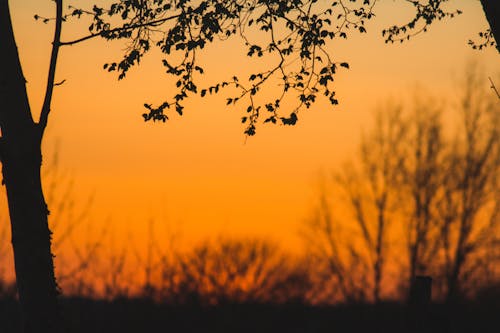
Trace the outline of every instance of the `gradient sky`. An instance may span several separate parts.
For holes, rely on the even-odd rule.
[[[255,137],[245,138],[240,120],[243,107],[225,107],[225,93],[218,97],[192,98],[187,103],[184,117],[174,116],[165,124],[144,123],[141,117],[143,102],[158,103],[170,95],[172,80],[164,75],[158,54],[154,51],[122,81],[101,69],[104,63],[120,59],[124,45],[95,40],[61,49],[56,81],[67,80],[64,84],[55,88],[44,151],[47,160],[57,148],[60,168],[75,180],[74,192],[77,202],[95,194],[89,217],[96,225],[107,224],[120,235],[131,235],[140,243],[147,231],[147,221],[154,219],[159,239],[168,230],[178,230],[189,240],[221,234],[263,236],[279,240],[285,248],[294,248],[298,245],[297,229],[313,206],[317,192],[318,175],[333,169],[354,153],[362,128],[369,129],[373,108],[387,98],[407,95],[417,82],[433,93],[453,96],[453,77],[458,77],[469,59],[476,60],[493,76],[500,71],[500,57],[496,50],[473,51],[466,42],[487,26],[479,1],[463,0],[450,2],[465,13],[459,17],[434,24],[429,31],[402,45],[386,45],[380,31],[389,25],[407,22],[409,15],[401,1],[385,1],[376,6],[377,18],[367,25],[368,35],[355,34],[345,41],[335,42],[330,49],[336,61],[348,61],[351,69],[340,73],[335,80],[340,106],[333,108],[325,101],[318,102],[312,109],[301,112],[297,126],[259,126]],[[36,115],[41,106],[48,65],[53,26],[35,21],[32,15],[53,16],[53,2],[37,1],[10,1],[16,37],[33,110]],[[206,65],[206,86],[220,78],[229,78],[248,62],[240,40],[208,47],[201,59]],[[63,40],[86,34],[86,25],[74,20],[64,26]]]

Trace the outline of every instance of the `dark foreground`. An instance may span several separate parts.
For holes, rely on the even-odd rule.
[[[74,298],[63,300],[63,309],[69,332],[79,333],[95,332],[117,333],[138,332],[272,332],[299,332],[303,333],[316,332],[462,332],[500,332],[500,301],[463,304],[452,309],[441,305],[432,305],[426,313],[412,312],[405,306],[393,302],[376,306],[372,305],[358,305],[323,307],[314,307],[296,304],[282,305],[252,304],[231,304],[215,307],[159,305],[147,300],[129,299],[110,301],[98,301],[86,299]],[[19,304],[13,299],[2,299],[0,303],[0,333],[16,333],[21,332]]]

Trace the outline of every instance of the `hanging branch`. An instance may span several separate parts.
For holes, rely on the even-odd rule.
[[[46,127],[50,110],[55,78],[55,74],[58,54],[60,46],[60,40],[62,25],[63,17],[62,12],[63,4],[63,0],[55,0],[56,4],[56,12],[55,29],[54,38],[52,44],[52,48],[49,69],[46,90],[43,104],[38,125],[39,125],[40,129],[40,139],[42,138],[44,131]]]

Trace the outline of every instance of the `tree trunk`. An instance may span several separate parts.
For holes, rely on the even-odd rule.
[[[500,1],[496,0],[481,0],[481,2],[486,18],[488,22],[497,46],[497,49],[500,53]]]
[[[26,84],[22,71],[13,33],[8,4],[8,0],[0,0],[0,44],[2,48],[0,55],[0,125],[2,136],[0,143],[3,177],[6,188],[10,216],[15,265],[17,288],[23,314],[25,332],[53,333],[61,331],[57,296],[59,292],[55,278],[51,247],[51,233],[48,227],[48,211],[43,194],[40,175],[41,161],[41,132],[38,125],[33,121],[26,91]]]
[[[455,259],[453,263],[452,269],[449,273],[447,277],[447,286],[446,303],[450,304],[455,303],[461,298],[460,291],[460,283],[459,279],[463,264],[465,261],[465,257],[461,251],[457,250],[457,254],[455,255]]]

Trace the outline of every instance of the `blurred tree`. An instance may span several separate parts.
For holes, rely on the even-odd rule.
[[[438,205],[440,216],[440,235],[445,260],[443,270],[446,278],[447,300],[452,301],[465,292],[470,280],[482,268],[491,264],[484,261],[489,257],[485,254],[499,245],[500,237],[500,113],[498,100],[495,100],[493,95],[481,88],[481,77],[478,73],[476,66],[470,65],[464,76],[461,93],[457,99],[458,104],[457,108],[461,113],[462,126],[455,137],[448,155],[443,180],[443,195]]]
[[[360,148],[360,170],[356,171],[356,167],[344,168],[344,175],[338,176],[338,181],[346,191],[347,195],[364,243],[369,253],[373,279],[373,300],[379,303],[381,283],[389,244],[388,235],[390,225],[394,219],[393,212],[395,203],[399,200],[398,194],[395,190],[401,177],[401,169],[406,156],[402,153],[407,132],[407,125],[402,119],[402,106],[392,105],[377,113],[373,132],[363,137]]]
[[[161,265],[160,289],[155,293],[160,301],[177,304],[200,304],[215,305],[227,303],[261,303],[280,304],[290,302],[304,302],[310,286],[308,273],[305,266],[293,261],[290,257],[280,252],[277,246],[270,242],[259,240],[242,240],[220,239],[215,242],[205,242],[184,253],[177,253],[173,261],[165,262]]]
[[[333,105],[338,103],[332,88],[333,79],[339,67],[348,67],[347,63],[334,61],[327,50],[326,41],[335,38],[346,38],[349,31],[366,32],[365,22],[374,17],[373,10],[376,0],[336,1],[329,6],[316,0],[272,1],[251,0],[207,1],[173,0],[121,0],[111,4],[107,9],[97,6],[87,10],[71,7],[67,14],[63,10],[63,0],[56,0],[55,19],[34,16],[44,22],[56,21],[44,101],[38,123],[33,119],[26,90],[26,86],[12,28],[8,0],[0,0],[0,38],[3,46],[0,55],[0,97],[1,156],[10,214],[17,283],[20,301],[25,315],[25,328],[27,332],[57,332],[61,330],[57,306],[58,287],[55,279],[51,249],[51,234],[47,219],[48,211],[41,185],[40,172],[42,160],[41,143],[50,112],[53,89],[56,85],[55,74],[60,46],[75,44],[96,37],[101,37],[107,40],[122,39],[129,41],[127,52],[122,60],[104,66],[110,71],[118,71],[120,79],[155,45],[166,56],[162,60],[168,73],[178,78],[172,100],[155,107],[146,103],[145,120],[167,120],[165,109],[172,107],[181,115],[183,111],[182,101],[190,94],[216,93],[225,86],[232,86],[239,92],[228,100],[228,104],[234,104],[246,99],[246,115],[241,119],[246,125],[245,134],[253,135],[261,114],[266,114],[264,122],[295,125],[299,108],[308,108],[315,102],[318,94],[326,96]],[[194,79],[204,71],[197,63],[196,54],[208,44],[216,40],[224,40],[237,34],[245,41],[249,57],[269,55],[274,56],[270,69],[252,74],[246,81],[234,76],[229,80],[199,91]],[[401,40],[426,29],[432,22],[456,15],[457,11],[447,12],[442,5],[446,0],[404,1],[416,7],[416,17],[406,25],[385,30],[387,41]],[[62,42],[60,38],[63,22],[84,15],[91,16],[90,34],[72,41]],[[276,81],[281,82],[282,92],[269,102],[259,105],[255,95],[267,84],[275,85]],[[492,1],[482,0],[483,6],[494,36],[498,35],[498,5]],[[280,113],[283,97],[292,92],[298,97],[295,106],[285,114]],[[268,41],[263,43],[251,42],[251,33],[264,34]],[[181,61],[174,65],[175,53],[180,54]]]
[[[403,216],[408,250],[409,280],[408,286],[414,281],[417,275],[429,274],[430,265],[435,262],[439,244],[439,234],[437,230],[440,222],[436,210],[436,205],[442,186],[443,176],[446,172],[446,167],[444,163],[445,145],[443,134],[443,125],[440,118],[444,106],[421,91],[417,91],[413,107],[413,113],[408,121],[405,142],[405,149],[401,152],[403,160],[401,167],[402,174],[400,194],[403,202],[407,201],[408,205],[401,205],[404,212]]]
[[[375,128],[368,134],[363,136],[356,162],[344,165],[342,171],[335,174],[333,178],[335,190],[345,199],[352,221],[345,218],[343,225],[352,223],[355,227],[348,242],[340,242],[339,231],[342,227],[341,223],[335,223],[329,202],[323,190],[317,211],[308,222],[306,234],[319,258],[330,263],[331,273],[338,281],[339,289],[344,292],[343,298],[349,301],[371,300],[377,303],[381,300],[381,284],[389,251],[389,242],[388,235],[395,218],[394,211],[400,200],[397,189],[401,182],[403,164],[406,157],[404,153],[408,128],[408,123],[403,118],[401,105],[390,104],[376,113]],[[360,276],[369,277],[359,285],[353,279]],[[366,295],[368,288],[371,295]]]
[[[374,283],[368,278],[371,274],[369,265],[364,254],[356,248],[357,239],[349,232],[345,230],[348,223],[338,218],[332,203],[332,193],[328,192],[328,181],[324,176],[321,180],[321,188],[317,204],[312,213],[305,221],[301,234],[306,244],[306,254],[313,268],[310,272],[313,283],[309,298],[312,303],[319,304],[331,304],[336,302],[353,303],[365,302],[370,296],[368,290]]]
[[[407,234],[409,282],[413,281],[417,275],[433,275],[446,292],[445,298],[450,301],[464,295],[468,288],[478,288],[470,283],[473,277],[478,284],[479,271],[492,270],[487,253],[494,250],[499,241],[500,173],[500,141],[499,128],[500,114],[495,96],[487,91],[478,66],[470,63],[465,70],[456,104],[451,109],[458,112],[462,127],[455,129],[454,138],[444,136],[445,128],[440,118],[446,107],[434,99],[420,96],[415,99],[412,116],[407,120],[407,130],[404,137],[405,149],[400,151],[401,169],[401,180],[394,190],[399,192],[399,206]]]
[[[450,301],[472,294],[479,288],[497,279],[498,252],[500,241],[500,116],[497,97],[487,91],[478,67],[469,63],[461,87],[461,93],[452,107],[461,121],[461,128],[455,129],[453,137],[446,136],[441,117],[446,105],[419,91],[413,102],[412,113],[406,111],[400,106],[389,104],[377,111],[374,128],[362,138],[359,156],[334,176],[331,184],[332,194],[323,189],[319,197],[319,205],[307,221],[306,236],[314,257],[327,264],[330,278],[335,279],[337,290],[346,301],[357,290],[355,280],[360,274],[371,277],[363,282],[363,288],[371,291],[369,298],[376,302],[380,300],[380,288],[384,273],[384,264],[399,252],[407,255],[407,272],[401,271],[398,278],[402,285],[410,286],[418,275],[431,275],[435,278],[440,296]],[[336,214],[345,218],[341,221],[336,220],[330,198],[333,193],[337,202],[345,200],[350,213],[350,221],[345,212]],[[405,252],[395,244],[390,247],[389,233],[395,233],[406,247]],[[364,298],[363,292],[357,291],[356,295]]]

